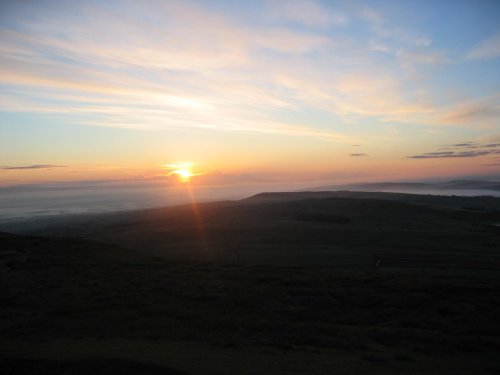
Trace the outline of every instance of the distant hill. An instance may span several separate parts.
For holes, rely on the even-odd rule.
[[[1,230],[33,235],[67,237],[118,246],[171,260],[220,262],[232,264],[293,266],[304,265],[329,265],[333,267],[363,269],[371,268],[372,253],[383,254],[393,262],[391,267],[428,267],[427,261],[415,260],[424,253],[432,252],[433,265],[452,262],[454,269],[471,263],[467,256],[460,262],[454,258],[455,251],[479,253],[483,251],[487,253],[499,243],[499,229],[493,224],[500,223],[500,198],[342,191],[321,191],[317,192],[284,192],[262,193],[243,200],[205,203],[94,215],[85,215],[27,221],[23,223],[8,223],[0,226]],[[490,258],[482,257],[489,259],[480,266],[489,268],[493,264]],[[442,259],[436,264],[436,255]]]
[[[354,191],[347,190],[341,190],[337,191],[313,191],[291,192],[276,192],[260,193],[246,199],[239,201],[246,204],[260,203],[273,203],[311,199],[340,198],[363,199],[372,199],[394,201],[438,207],[443,207],[481,211],[487,211],[491,212],[500,211],[500,198],[489,196],[463,196],[441,195],[419,194],[412,194],[396,192]]]
[[[366,191],[387,191],[402,192],[417,191],[446,190],[475,190],[496,191],[500,192],[500,181],[470,180],[454,180],[450,181],[432,183],[412,182],[386,182],[364,183],[337,185],[320,186],[311,190],[343,190]]]

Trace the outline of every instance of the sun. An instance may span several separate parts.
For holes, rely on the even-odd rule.
[[[177,175],[180,181],[183,182],[189,182],[191,178],[192,174],[191,173],[188,169],[179,169],[175,170],[171,173]]]
[[[163,164],[163,168],[167,170],[167,175],[176,177],[178,181],[183,183],[187,183],[191,181],[191,178],[195,175],[191,172],[191,168],[194,163],[188,162],[174,162],[176,163]]]

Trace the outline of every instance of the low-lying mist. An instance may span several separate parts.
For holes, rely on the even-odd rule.
[[[435,184],[409,183],[377,183],[346,185],[324,185],[315,181],[307,182],[256,182],[221,184],[169,184],[164,181],[90,181],[75,183],[65,183],[38,185],[25,185],[0,188],[0,221],[3,222],[28,218],[70,214],[107,212],[176,205],[193,201],[202,202],[241,199],[262,192],[317,190],[339,190],[393,192],[420,194],[473,196],[487,195],[500,197],[500,191],[497,187],[498,183],[481,181],[464,181]]]

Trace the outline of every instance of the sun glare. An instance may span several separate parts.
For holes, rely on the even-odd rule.
[[[171,173],[174,174],[178,176],[180,181],[183,182],[189,182],[192,175],[190,171],[186,169],[180,169],[172,171],[174,172]]]
[[[168,176],[172,176],[177,178],[181,182],[186,183],[191,181],[191,179],[194,175],[191,170],[193,163],[189,162],[177,162],[175,163],[164,164],[163,166],[167,171]]]

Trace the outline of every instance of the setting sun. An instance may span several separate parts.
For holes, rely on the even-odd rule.
[[[180,181],[183,182],[189,182],[192,175],[190,171],[186,169],[179,169],[173,171],[172,174],[177,175]]]
[[[164,164],[163,167],[168,171],[168,175],[177,177],[180,182],[189,182],[193,174],[191,171],[192,162],[177,162],[175,163]]]

